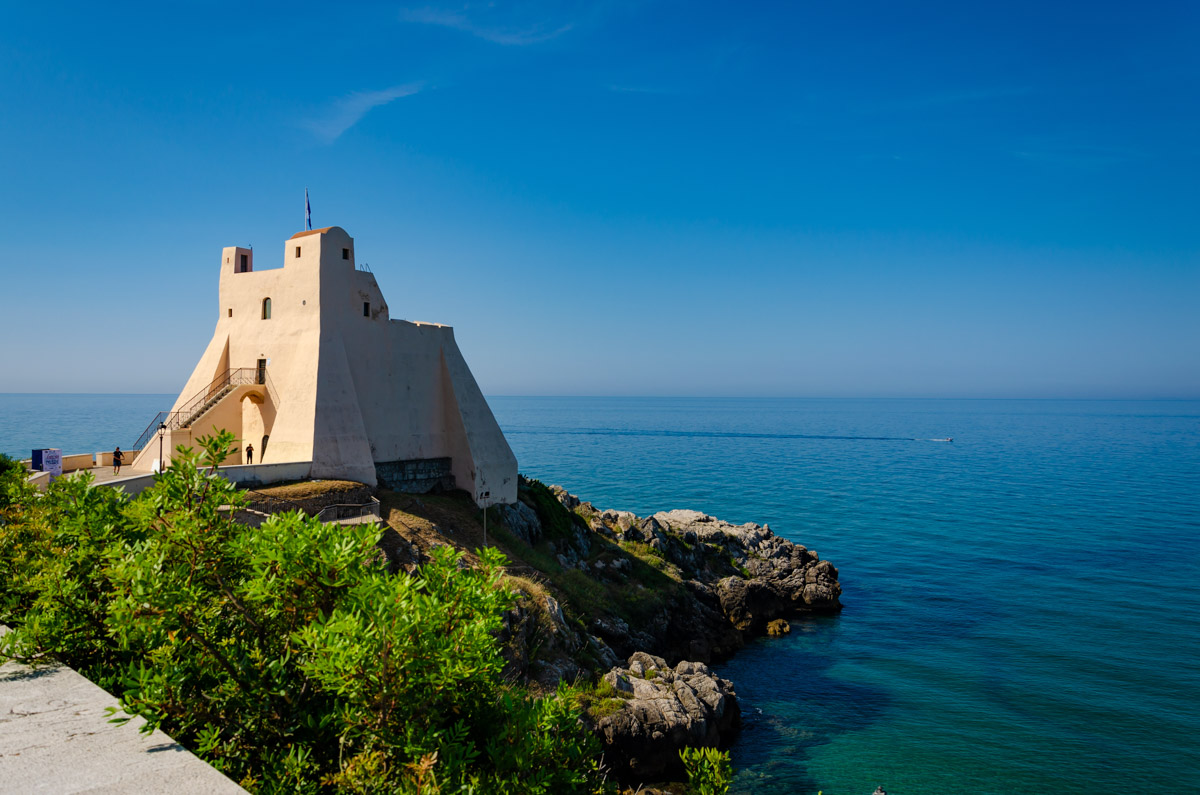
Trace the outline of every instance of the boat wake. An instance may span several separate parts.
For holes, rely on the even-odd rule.
[[[639,430],[600,428],[577,428],[571,429],[530,426],[505,428],[505,433],[511,435],[609,436],[646,437],[713,438],[778,439],[837,440],[860,441],[917,441],[952,442],[953,438],[920,439],[908,437],[792,434],[784,433],[717,432],[695,431],[679,431],[648,429]]]

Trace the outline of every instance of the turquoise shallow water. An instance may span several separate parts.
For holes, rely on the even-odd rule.
[[[492,398],[492,406],[526,473],[567,487],[598,505],[646,513],[677,507],[697,508],[732,521],[758,521],[818,552],[839,566],[846,608],[838,617],[797,622],[785,639],[755,642],[718,669],[736,683],[748,720],[733,750],[739,792],[865,795],[880,783],[893,795],[924,793],[1176,793],[1200,777],[1200,402],[1168,402]],[[27,455],[31,446],[56,445],[69,452],[111,448],[113,437],[136,436],[167,396],[0,396],[0,451]],[[52,416],[53,434],[39,427]]]

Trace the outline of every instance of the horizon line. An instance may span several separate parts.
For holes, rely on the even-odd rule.
[[[841,395],[828,396],[808,395],[707,395],[685,394],[629,394],[625,395],[603,394],[534,394],[501,393],[485,395],[486,398],[549,398],[572,399],[684,399],[707,400],[910,400],[1049,401],[1132,402],[1200,402],[1200,396],[1180,397],[1050,397],[1028,396],[1019,397],[971,396],[863,396]],[[144,397],[160,395],[169,396],[178,394],[174,392],[49,392],[15,391],[11,392],[0,392],[0,396],[38,396],[129,396]]]

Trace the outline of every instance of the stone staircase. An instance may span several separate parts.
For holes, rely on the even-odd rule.
[[[139,437],[132,449],[142,449],[158,431],[160,427],[173,431],[188,428],[240,386],[251,385],[259,385],[270,391],[271,387],[265,368],[239,368],[227,370],[219,375],[216,379],[192,398],[181,410],[173,412],[159,412]]]
[[[229,394],[234,391],[235,386],[231,384],[227,384],[214,394],[210,396],[208,400],[198,407],[189,415],[181,419],[178,426],[180,428],[188,428],[195,422],[224,399]]]

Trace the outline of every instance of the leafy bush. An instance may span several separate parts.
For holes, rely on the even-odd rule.
[[[519,496],[524,497],[526,502],[530,502],[542,521],[543,530],[549,538],[570,538],[573,534],[576,523],[579,521],[575,515],[561,504],[551,490],[539,480],[521,477],[519,487]]]
[[[501,583],[503,555],[485,548],[478,569],[464,568],[460,555],[441,547],[417,575],[388,576],[375,547],[381,533],[376,525],[326,525],[298,513],[275,516],[256,529],[234,521],[244,497],[232,484],[211,474],[232,445],[231,433],[201,439],[203,454],[181,452],[153,486],[133,501],[84,477],[61,478],[40,495],[0,461],[0,617],[17,629],[0,641],[0,655],[36,664],[49,655],[75,667],[118,696],[124,711],[164,730],[250,790],[268,792],[598,792],[604,788],[597,741],[581,727],[574,693],[565,688],[542,700],[503,682],[495,633],[514,597]]]
[[[733,775],[732,766],[728,752],[706,747],[707,748],[685,748],[680,750],[680,756],[688,776],[688,792],[692,795],[725,795],[731,787]]]
[[[4,454],[0,454],[0,523],[3,523],[3,511],[10,505],[20,492],[25,483],[26,470],[22,463]]]

